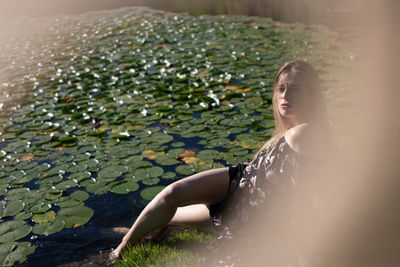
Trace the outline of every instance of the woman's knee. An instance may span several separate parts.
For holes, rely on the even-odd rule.
[[[220,201],[226,195],[229,184],[229,175],[227,169],[221,169],[207,171],[193,175],[175,182],[169,185],[160,192],[157,198],[163,203],[177,207],[195,204],[212,204]]]
[[[181,191],[179,184],[175,183],[173,183],[164,188],[157,196],[158,200],[159,201],[167,205],[170,205],[178,207],[177,199],[178,200],[179,199],[179,195]]]

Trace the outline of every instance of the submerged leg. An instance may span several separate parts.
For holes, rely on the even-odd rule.
[[[176,212],[178,207],[182,207],[195,204],[212,204],[220,202],[227,195],[229,184],[229,177],[228,168],[219,168],[221,169],[210,170],[193,175],[171,184],[164,189],[146,206],[127,233],[120,244],[110,255],[110,259],[114,259],[119,257],[122,250],[126,247],[128,243],[137,243],[147,234],[155,230],[163,227],[169,224]],[[183,219],[179,213],[175,221],[181,221]],[[202,218],[204,215],[204,209],[202,209]]]

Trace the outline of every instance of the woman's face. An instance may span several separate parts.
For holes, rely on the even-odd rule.
[[[284,117],[289,120],[293,123],[300,123],[305,119],[305,115],[307,106],[308,94],[308,88],[304,87],[300,81],[294,77],[294,75],[290,73],[282,73],[278,81],[277,91],[275,92],[277,101],[278,109],[279,113]]]

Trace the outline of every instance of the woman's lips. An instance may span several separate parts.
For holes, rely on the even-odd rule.
[[[290,108],[290,105],[286,103],[279,105],[284,108]]]

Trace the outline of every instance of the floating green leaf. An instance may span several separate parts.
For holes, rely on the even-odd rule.
[[[164,172],[164,171],[161,167],[155,166],[147,168],[141,168],[134,171],[134,174],[133,172],[134,177],[142,179],[151,178],[155,178],[161,176]]]
[[[16,215],[17,214],[21,211],[22,211],[25,205],[24,204],[21,200],[13,200],[11,201],[0,201],[0,218],[3,218]]]
[[[122,180],[112,184],[111,190],[113,193],[122,194],[126,194],[132,192],[133,192],[139,189],[139,185],[137,183],[124,180]]]
[[[29,208],[29,211],[34,213],[37,214],[41,214],[46,212],[50,210],[51,208],[51,204],[41,202]]]
[[[162,144],[167,143],[173,140],[173,137],[167,134],[160,133],[156,133],[150,136],[152,142]]]
[[[159,183],[160,179],[158,178],[145,178],[147,179],[143,179],[141,180],[144,185],[155,185]]]
[[[32,217],[33,214],[29,212],[21,212],[17,214],[14,218],[17,222],[18,220],[21,221],[26,220]]]
[[[175,170],[176,170],[176,172],[182,175],[190,175],[197,171],[196,167],[193,165],[181,165],[177,166]]]
[[[65,227],[65,222],[57,217],[52,221],[43,223],[35,224],[32,230],[32,231],[34,234],[45,235],[50,235],[60,231]]]
[[[18,262],[21,263],[25,261],[27,256],[34,253],[35,251],[35,247],[33,246],[28,242],[22,242],[20,243],[14,242],[10,243],[4,244],[0,244],[0,264],[3,266],[14,266],[14,264]]]
[[[74,206],[76,207],[61,208],[57,213],[57,218],[63,220],[65,223],[65,228],[78,227],[88,222],[93,215],[94,213],[92,209],[88,207],[84,206]]]
[[[104,182],[98,181],[95,183],[91,183],[86,186],[86,191],[91,193],[98,194],[103,194],[108,192],[111,191],[111,183],[107,182]]]
[[[160,165],[165,166],[175,165],[180,163],[179,161],[173,158],[172,158],[168,155],[164,155],[157,157],[155,160],[156,163]]]
[[[144,199],[149,201],[153,199],[161,190],[165,188],[165,186],[151,186],[153,187],[148,187],[142,190],[140,194],[140,196]]]
[[[117,178],[127,171],[127,168],[123,166],[117,165],[112,165],[101,170],[98,175],[100,179],[109,180],[113,180]]]
[[[74,173],[81,172],[85,171],[88,167],[87,164],[83,163],[78,163],[80,164],[75,165],[68,169],[68,171]]]
[[[200,159],[204,160],[215,159],[219,154],[219,152],[215,150],[203,150],[198,153],[197,154],[196,156]]]
[[[175,142],[170,145],[175,148],[182,147],[186,144],[183,142]]]
[[[165,172],[161,177],[165,179],[172,179],[176,177],[176,173],[174,172]]]
[[[68,199],[66,200],[57,202],[56,205],[60,207],[60,208],[75,207],[73,206],[83,205],[83,202],[82,202],[78,200],[72,199]]]
[[[48,211],[48,212],[40,214],[34,214],[32,217],[32,221],[38,223],[43,223],[52,221],[55,218],[56,214],[54,211]]]
[[[13,221],[8,221],[0,223],[0,243],[7,243],[15,241],[20,239],[26,236],[31,232],[32,228],[32,227],[28,225],[23,221],[17,221],[11,220]]]
[[[84,201],[88,199],[89,198],[89,194],[84,191],[82,191],[76,190],[78,191],[74,191],[71,195],[71,198],[75,200],[82,201]]]

